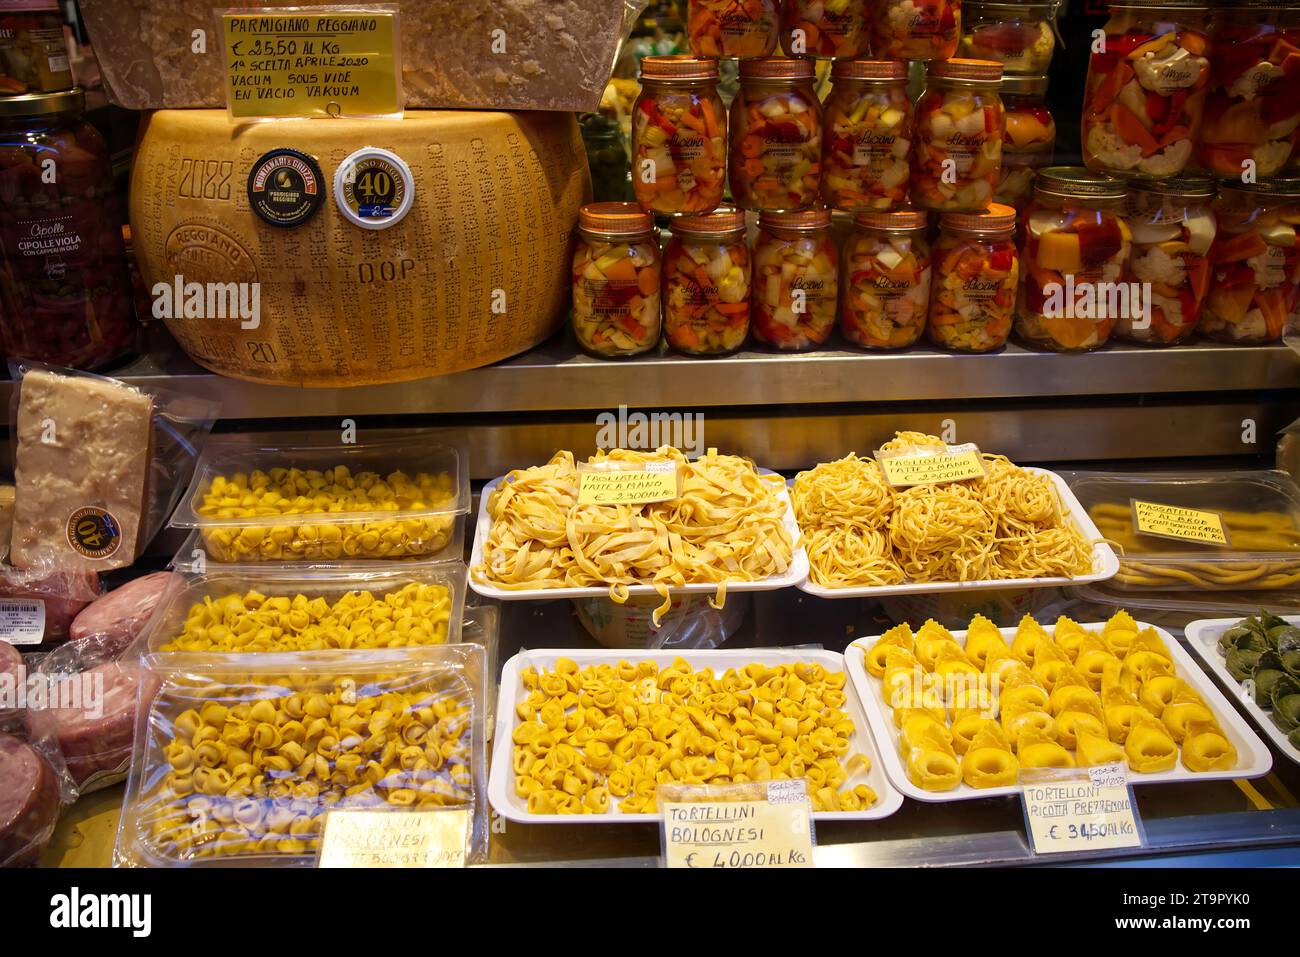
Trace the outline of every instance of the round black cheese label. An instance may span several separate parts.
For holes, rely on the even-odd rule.
[[[115,553],[123,542],[120,524],[110,512],[97,506],[80,507],[71,515],[67,524],[67,537],[72,548],[80,554],[93,559],[107,558]]]
[[[353,223],[366,229],[383,229],[398,223],[410,210],[414,194],[414,177],[408,165],[397,154],[385,149],[366,147],[351,154],[340,165],[334,177],[335,200],[342,214]]]
[[[288,148],[280,148],[262,155],[254,164],[249,174],[247,189],[251,208],[263,221],[278,227],[296,227],[308,221],[321,207],[324,201],[323,174],[315,159],[304,153]]]

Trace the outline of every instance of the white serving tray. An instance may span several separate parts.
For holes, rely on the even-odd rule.
[[[1116,575],[1120,567],[1118,556],[1109,544],[1097,540],[1102,537],[1097,527],[1063,478],[1052,471],[1026,466],[1025,471],[1035,475],[1045,475],[1051,479],[1065,508],[1085,538],[1093,541],[1093,573],[1073,578],[1051,577],[969,581],[944,583],[906,582],[896,585],[829,588],[815,584],[808,575],[797,586],[800,590],[820,598],[869,598],[946,592],[1069,586],[1104,581]],[[790,479],[786,485],[792,488],[794,480]]]
[[[800,536],[787,489],[781,487],[777,494],[786,507],[784,524],[792,539],[791,562],[785,573],[754,581],[728,580],[727,593],[733,593],[775,590],[799,584],[807,577],[808,561],[800,540]],[[488,583],[477,581],[470,573],[470,588],[480,596],[503,601],[535,601],[565,598],[594,598],[609,597],[608,586],[517,590],[500,588]],[[505,478],[501,477],[488,483],[482,490],[469,565],[470,570],[482,564],[484,548],[493,522],[487,508],[491,495]],[[714,582],[669,586],[672,594],[714,594],[718,586]],[[632,596],[654,596],[658,594],[653,585],[630,585],[627,592]],[[759,475],[776,475],[771,470],[758,469]]]
[[[1226,735],[1238,752],[1239,766],[1228,771],[1192,772],[1179,763],[1170,771],[1154,773],[1128,772],[1130,783],[1136,785],[1261,777],[1272,767],[1272,753],[1191,657],[1166,630],[1154,628],[1171,652],[1176,674],[1199,693],[1218,719]],[[962,782],[953,790],[933,792],[920,788],[910,781],[900,755],[900,732],[894,725],[891,712],[884,700],[881,681],[868,674],[863,663],[863,651],[871,647],[880,635],[855,640],[845,651],[846,670],[867,713],[875,740],[882,746],[881,761],[894,786],[906,796],[922,802],[947,802],[1021,794],[1019,786],[977,789]],[[1010,645],[1016,632],[1016,627],[999,629]],[[1081,626],[1099,634],[1104,623],[1086,623]],[[967,632],[959,630],[952,635],[964,647]],[[1153,626],[1138,622],[1139,630]],[[1054,627],[1045,627],[1049,634],[1054,634]]]
[[[1237,703],[1248,713],[1255,723],[1273,742],[1280,751],[1294,762],[1300,765],[1300,750],[1290,743],[1287,736],[1274,722],[1269,712],[1260,707],[1255,701],[1253,695],[1246,694],[1241,683],[1226,669],[1226,660],[1217,647],[1218,640],[1228,629],[1241,622],[1243,617],[1234,618],[1202,619],[1189,623],[1184,630],[1187,641],[1197,655],[1226,686],[1237,690]],[[1300,625],[1300,616],[1277,616],[1291,624]]]
[[[511,658],[504,667],[498,697],[498,713],[489,782],[489,800],[495,810],[509,821],[534,824],[598,824],[651,823],[661,821],[661,814],[612,812],[586,815],[529,814],[525,800],[514,794],[513,734],[520,721],[514,708],[523,695],[521,672],[531,665],[540,670],[553,669],[558,658],[570,658],[582,668],[593,665],[651,660],[664,667],[680,656],[696,669],[711,667],[717,674],[752,663],[774,666],[780,664],[817,663],[833,671],[844,671],[844,658],[839,653],[813,649],[760,648],[675,651],[651,650],[572,650],[540,649],[523,651]],[[838,812],[813,812],[815,820],[878,820],[893,814],[902,805],[902,795],[894,788],[882,767],[880,751],[872,734],[861,702],[850,681],[846,680],[844,688],[846,700],[843,708],[855,725],[849,754],[862,753],[871,760],[871,769],[865,773],[859,766],[841,788],[867,784],[879,798],[874,806],[860,811]]]

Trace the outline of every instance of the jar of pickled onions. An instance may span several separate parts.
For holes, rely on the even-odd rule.
[[[1052,164],[1057,125],[1045,102],[1048,80],[1047,76],[1013,76],[1004,78],[1001,91],[1005,114],[1005,137],[1003,146],[1001,178],[995,191],[995,201],[1021,209],[1026,205],[1031,197],[1034,173],[1038,169]]]
[[[933,248],[933,258],[936,278],[932,285],[927,336],[933,344],[957,351],[974,353],[987,352],[1004,346],[1012,330],[1019,268],[1019,259],[1014,239],[1017,214],[1012,207],[994,203],[986,210],[969,213],[946,213],[940,219],[940,234]]]
[[[644,57],[641,67],[642,90],[633,107],[632,132],[633,156],[633,185],[636,198],[643,208],[665,214],[709,211],[722,202],[726,172],[726,112],[717,90],[718,64],[713,60],[682,56]]]
[[[778,23],[777,0],[689,0],[687,27],[688,42],[691,53],[697,57],[716,58],[757,58],[770,56],[776,50],[778,35]]]
[[[1178,0],[1112,0],[1110,18],[1105,26],[1104,49],[1091,54],[1086,82],[1082,121],[1083,154],[1086,166],[1095,170],[1151,176],[1176,176],[1188,165],[1200,127],[1210,80],[1210,61],[1207,57],[1207,6],[1204,0],[1189,3]]]
[[[928,86],[916,105],[916,150],[911,183],[912,203],[930,211],[975,211],[987,207],[1000,180],[1004,137],[1004,110],[999,91],[1002,76],[1000,65],[994,61],[955,59],[930,64]]]
[[[1115,321],[1122,316],[1140,316],[1143,310],[1141,289],[1130,281],[1129,265],[1132,235],[1124,216],[1127,187],[1122,179],[1081,168],[1057,166],[1038,171],[1033,199],[1025,210],[1022,243],[1023,279],[1017,306],[1017,333],[1026,343],[1057,351],[1089,351],[1107,343]]]
[[[759,221],[759,231],[753,250],[752,332],[757,341],[777,349],[792,351],[809,349],[824,344],[834,328],[837,307],[838,256],[831,232],[831,212],[823,207],[801,211],[763,213]]]
[[[709,213],[681,215],[671,222],[671,236],[664,254],[663,280],[665,340],[675,350],[691,355],[721,355],[736,351],[744,344],[750,325],[751,282],[751,261],[745,238],[744,212],[727,206]]]
[[[1214,206],[1218,229],[1211,252],[1213,278],[1202,308],[1199,329],[1217,341],[1246,344],[1260,344],[1280,341],[1289,317],[1300,309],[1300,248],[1297,244],[1297,233],[1300,229],[1300,177],[1280,177],[1248,185],[1237,182],[1220,182]]]
[[[844,287],[840,312],[840,331],[849,342],[870,349],[897,349],[909,346],[918,340],[925,329],[930,300],[931,280],[931,258],[929,245],[926,240],[927,216],[922,211],[899,210],[890,212],[861,213],[855,219],[855,230],[845,245],[842,270]]]
[[[783,51],[789,57],[852,58],[865,54],[870,39],[864,0],[783,0],[780,13],[780,40]]]
[[[882,210],[906,205],[910,172],[909,156],[912,139],[912,105],[906,93],[907,65],[904,61],[839,60],[832,69],[833,86],[824,103],[823,154],[821,198],[831,208],[852,211]]]
[[[660,308],[661,259],[653,218],[635,204],[610,202],[585,205],[579,212],[578,233],[573,263],[572,326],[581,348],[598,357],[626,357],[648,352],[658,344],[661,329]]]
[[[927,61],[949,59],[956,54],[961,26],[962,0],[874,0],[875,10],[873,21],[871,47],[873,55],[879,58]]]
[[[1134,180],[1129,183],[1127,218],[1132,234],[1131,271],[1136,282],[1150,284],[1150,315],[1117,317],[1113,332],[1116,337],[1143,344],[1172,345],[1187,339],[1195,329],[1210,286],[1211,267],[1209,256],[1216,232],[1216,223],[1211,204],[1215,194],[1214,180],[1207,176],[1188,175],[1161,180]]]
[[[731,192],[737,204],[748,210],[790,210],[811,207],[818,197],[822,164],[822,109],[813,87],[814,69],[812,61],[793,59],[745,60],[740,67],[740,89],[731,106],[729,164]]]
[[[1045,2],[1010,3],[967,0],[962,9],[962,34],[959,51],[961,57],[995,60],[1002,64],[1004,75],[1039,75],[1047,73],[1054,52],[1055,40],[1054,20],[1058,2]]]

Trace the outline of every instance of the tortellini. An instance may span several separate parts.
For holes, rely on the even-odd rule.
[[[850,754],[855,727],[845,710],[845,675],[814,663],[771,666],[755,663],[716,676],[712,668],[695,669],[681,657],[662,669],[653,661],[581,666],[562,657],[553,671],[528,668],[522,674],[522,696],[515,706],[519,722],[513,732],[514,790],[531,814],[655,813],[658,784],[706,784],[805,778],[814,811],[855,811],[875,805],[878,796],[865,784],[847,786],[851,777],[871,764],[866,754]]]

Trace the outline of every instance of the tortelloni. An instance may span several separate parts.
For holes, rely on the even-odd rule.
[[[523,695],[515,707],[519,722],[513,732],[514,791],[532,814],[655,813],[658,784],[716,784],[805,778],[814,811],[855,811],[875,805],[878,796],[865,784],[848,785],[852,776],[871,767],[867,755],[851,754],[854,725],[846,711],[845,675],[812,662],[770,666],[754,663],[716,675],[710,667],[697,670],[680,657],[664,668],[651,661],[581,666],[562,657],[553,671],[528,668],[522,673]]]
[[[472,805],[475,799],[471,757],[474,698],[464,677],[449,670],[430,674],[267,677],[263,675],[208,677],[176,675],[164,685],[153,703],[146,746],[160,759],[142,786],[138,817],[139,837],[160,859],[175,862],[255,856],[303,856],[315,853],[325,812],[346,808],[433,808]]]
[[[349,591],[332,604],[322,598],[267,596],[253,590],[241,595],[232,593],[214,599],[209,596],[189,609],[180,635],[162,646],[161,651],[238,652],[298,651],[339,648],[387,648],[446,643],[452,607],[451,591],[442,584],[411,582],[398,590],[378,597],[367,590]]]

